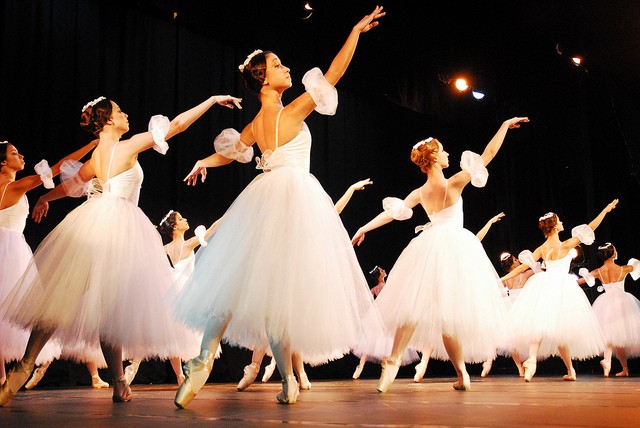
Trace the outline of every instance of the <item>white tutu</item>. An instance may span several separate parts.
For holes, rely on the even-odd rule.
[[[608,284],[604,284],[605,293],[599,296],[593,303],[593,309],[602,329],[605,340],[608,345],[625,348],[627,357],[631,357],[640,356],[640,301],[630,293],[624,291],[624,280],[617,282]]]
[[[65,345],[75,346],[81,344],[96,347],[99,341],[122,346],[130,358],[144,358],[156,356],[166,358],[179,355],[184,343],[171,327],[173,322],[162,298],[172,285],[172,274],[158,232],[137,205],[142,175],[142,170],[137,162],[132,168],[112,178],[102,185],[103,189],[70,213],[42,242],[34,254],[34,259],[21,281],[3,304],[4,316],[28,328],[35,326],[55,329],[54,338],[58,338]]]
[[[558,346],[567,346],[572,358],[585,359],[601,354],[604,347],[604,341],[598,321],[585,294],[576,282],[576,278],[568,274],[572,255],[567,254],[564,258],[546,262],[546,271],[535,274],[530,278],[509,312],[508,319],[511,334],[510,343],[519,349],[525,348],[531,343],[541,340],[538,359],[558,355]]]
[[[462,197],[456,203],[431,216],[432,223],[413,239],[401,254],[390,272],[387,282],[376,301],[387,330],[393,332],[399,327],[412,324],[417,326],[408,346],[418,351],[429,348],[433,349],[432,357],[444,360],[449,359],[442,341],[443,334],[456,338],[464,349],[465,362],[481,362],[495,358],[496,351],[504,339],[505,304],[501,294],[502,286],[500,280],[477,237],[462,227],[463,218]]]
[[[224,220],[217,232],[196,255],[195,271],[178,298],[176,314],[194,328],[202,330],[212,318],[232,316],[224,338],[228,343],[252,349],[269,349],[268,336],[273,343],[290,343],[291,351],[300,353],[306,363],[319,364],[344,356],[356,345],[361,335],[362,318],[373,306],[373,301],[347,233],[329,197],[318,182],[309,172],[310,133],[305,123],[298,136],[286,144],[264,154],[259,165],[267,171],[255,178],[239,196],[224,215]]]

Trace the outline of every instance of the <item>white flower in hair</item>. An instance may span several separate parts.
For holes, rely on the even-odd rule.
[[[239,65],[238,67],[241,72],[243,72],[245,67],[249,64],[253,57],[258,54],[263,53],[263,51],[259,49],[257,49],[247,56],[247,57],[243,63],[244,64]]]
[[[550,218],[554,216],[554,213],[552,212],[548,212],[539,218],[539,221],[545,220]]]
[[[92,107],[95,105],[99,102],[106,99],[104,96],[101,96],[89,102],[83,106],[82,111],[83,113],[88,107]]]
[[[159,226],[162,226],[174,212],[173,210],[169,210],[169,211],[162,219],[159,224]]]
[[[424,144],[431,142],[434,138],[433,137],[429,137],[429,138],[423,140],[416,143],[413,147],[414,150],[418,148]]]

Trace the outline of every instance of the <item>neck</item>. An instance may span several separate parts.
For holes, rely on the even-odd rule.
[[[262,105],[273,104],[277,105],[282,106],[282,92],[274,90],[264,90],[260,95],[260,100]]]
[[[184,242],[184,231],[179,230],[175,230],[172,235],[172,239],[175,243],[175,241]]]
[[[8,181],[15,181],[16,177],[16,171],[14,170],[10,170],[7,168],[3,168],[0,174],[2,177],[6,177]]]

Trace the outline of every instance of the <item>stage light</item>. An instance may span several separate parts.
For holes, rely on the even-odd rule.
[[[305,2],[303,8],[305,12],[303,12],[307,15],[301,19],[305,20],[311,17],[314,11],[313,7],[311,6],[309,2]]]
[[[582,58],[579,56],[575,56],[571,58],[572,63],[576,66],[580,66],[582,62]]]
[[[473,90],[472,92],[472,96],[477,100],[480,100],[484,98],[485,94],[481,92]]]
[[[454,84],[457,89],[461,92],[463,92],[469,89],[469,85],[465,78],[459,78],[455,80]]]

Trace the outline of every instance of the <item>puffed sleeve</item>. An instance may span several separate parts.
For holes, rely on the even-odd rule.
[[[534,273],[538,273],[542,271],[540,263],[534,260],[532,252],[529,250],[523,250],[518,254],[518,259],[521,263],[526,265],[534,271]]]
[[[463,170],[471,175],[471,184],[475,187],[484,187],[488,179],[488,172],[481,156],[471,151],[464,151],[462,155],[460,165]]]
[[[588,225],[585,224],[574,227],[571,232],[572,237],[577,238],[583,243],[587,245],[591,245],[595,239],[595,235],[593,231]]]
[[[170,122],[167,116],[160,115],[153,115],[150,120],[148,127],[148,131],[152,134],[155,145],[154,144],[153,149],[160,153],[164,155],[167,151],[169,147],[165,139],[170,127]]]
[[[636,279],[637,281],[640,276],[640,261],[634,258],[630,258],[627,264],[632,266],[634,271],[630,272],[630,275],[635,282]]]
[[[67,196],[74,197],[80,197],[87,194],[92,181],[85,182],[78,176],[78,172],[84,163],[74,160],[66,160],[61,164],[60,171],[61,184]]]
[[[336,89],[325,79],[321,70],[317,67],[308,71],[303,77],[302,82],[305,86],[305,90],[310,94],[316,105],[315,111],[325,115],[334,115],[336,111],[338,103],[338,94]]]
[[[392,197],[388,197],[383,199],[383,208],[386,213],[396,220],[404,220],[408,219],[412,217],[413,212],[411,208],[405,206],[404,201],[398,198]]]
[[[589,271],[589,270],[583,267],[579,269],[579,275],[583,278],[589,287],[593,287],[595,284],[595,278]]]
[[[35,165],[34,170],[40,177],[43,182],[44,188],[51,189],[55,187],[54,185],[52,171],[47,161],[43,159],[42,161]]]
[[[242,163],[247,163],[252,160],[254,152],[252,146],[245,145],[240,139],[240,133],[232,128],[226,128],[214,139],[214,148],[217,153],[227,158],[235,160]]]

